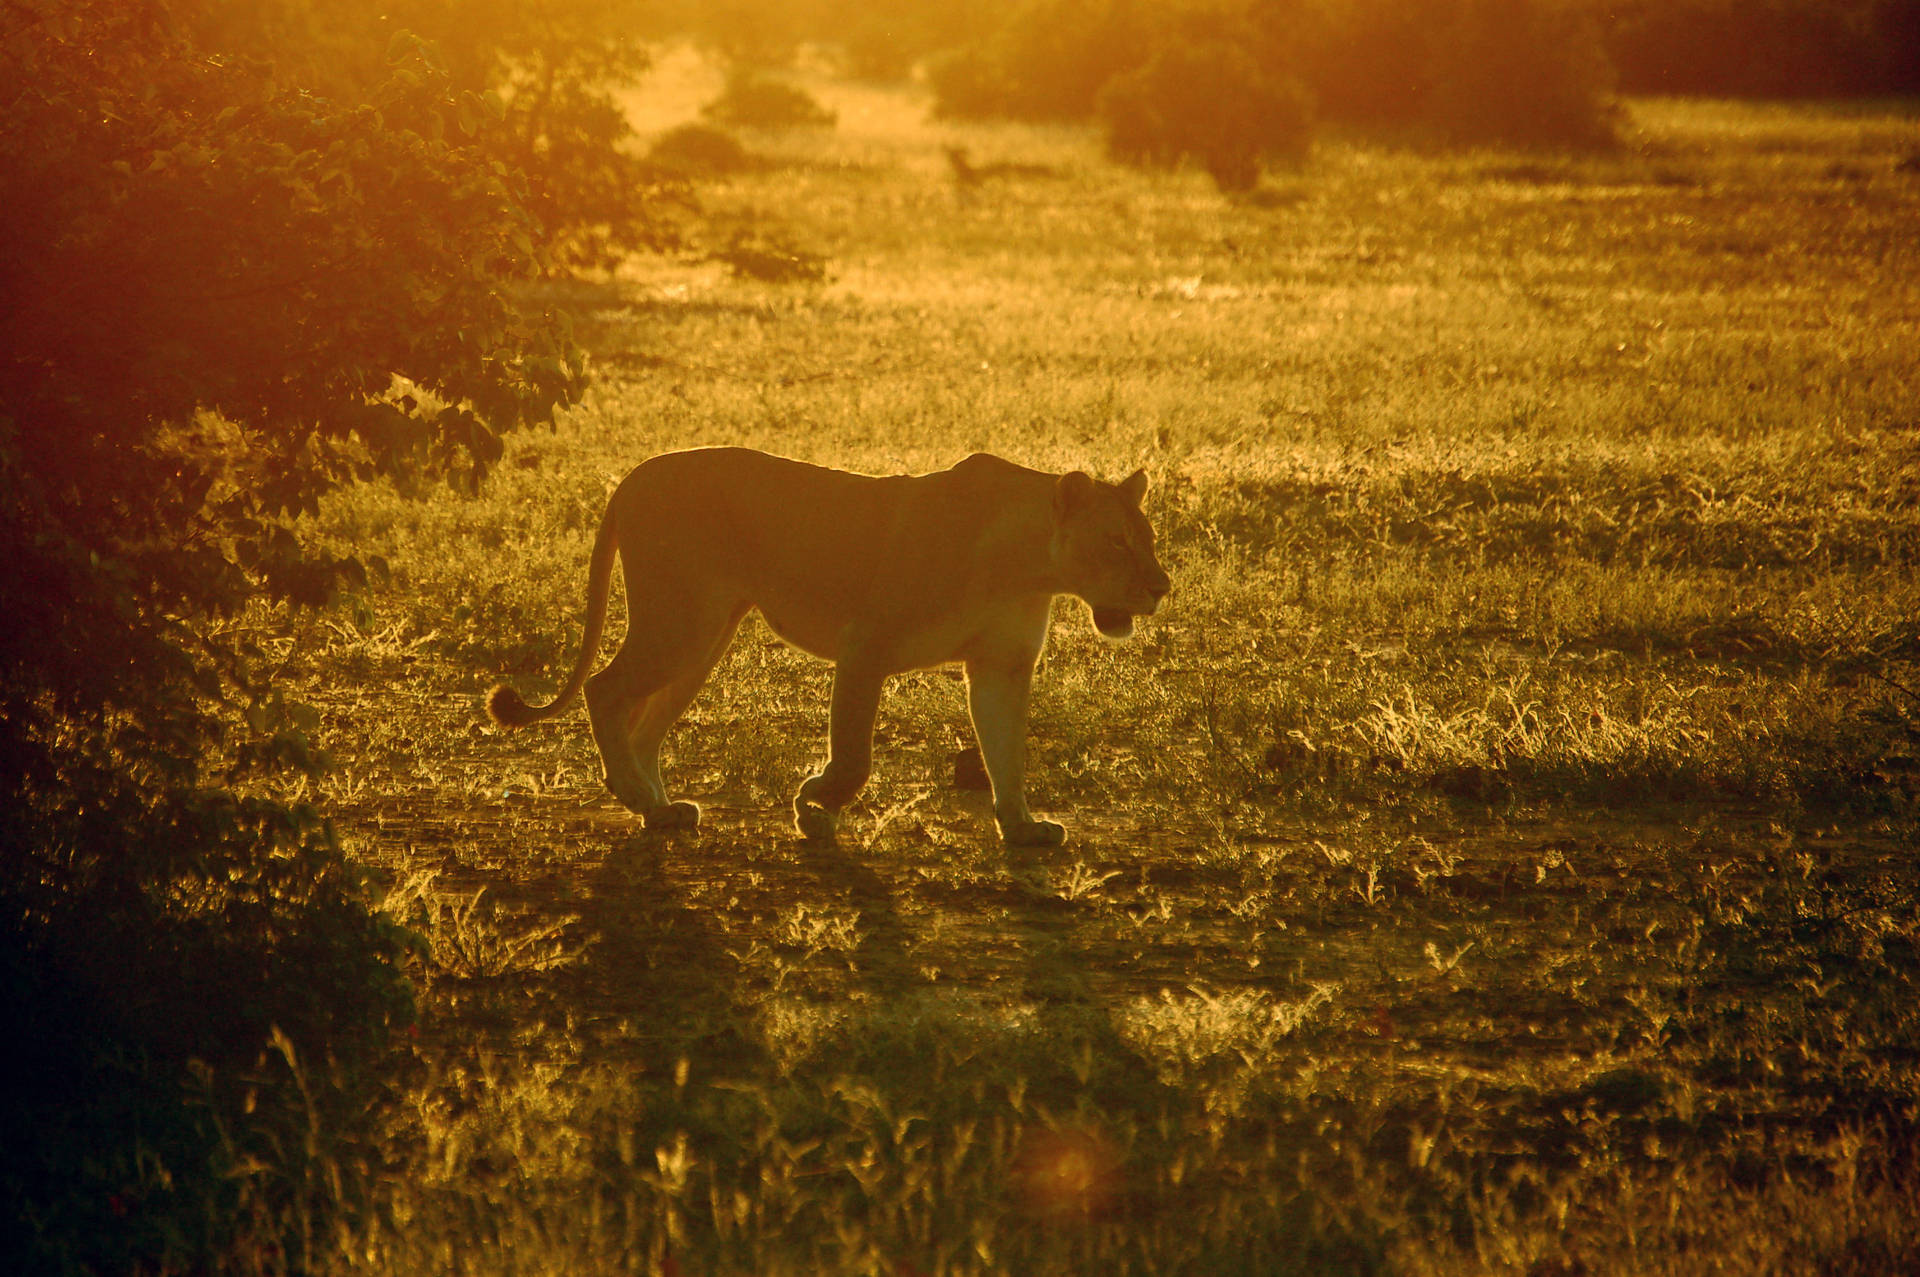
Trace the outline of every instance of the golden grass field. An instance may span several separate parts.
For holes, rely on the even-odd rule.
[[[1337,137],[1239,202],[1196,173],[1145,173],[1108,164],[1091,132],[931,123],[917,97],[819,79],[837,129],[742,138],[766,165],[700,189],[713,237],[737,226],[829,259],[824,283],[761,284],[691,252],[555,291],[593,355],[598,387],[556,432],[521,435],[480,497],[354,489],[324,509],[321,535],[392,569],[348,617],[303,619],[288,651],[289,694],[323,707],[336,763],[323,793],[346,839],[423,933],[416,1063],[388,1102],[390,1164],[373,1172],[380,1227],[338,1243],[337,1272],[792,1274],[1888,1273],[1920,1270],[1920,871],[1914,856],[1920,763],[1920,176],[1899,166],[1920,147],[1913,109],[1634,101],[1626,149],[1592,157],[1398,149]],[[736,443],[866,472],[935,470],[976,449],[1113,479],[1143,465],[1174,595],[1125,645],[1099,639],[1079,603],[1061,602],[1033,708],[1031,798],[1071,831],[1064,849],[1003,849],[980,796],[952,788],[954,753],[969,742],[961,683],[944,672],[897,678],[882,709],[874,779],[830,848],[796,839],[787,800],[824,751],[828,672],[750,622],[667,747],[669,784],[707,809],[698,835],[649,835],[603,791],[584,713],[508,736],[482,720],[480,696],[500,678],[543,696],[563,677],[579,640],[587,549],[611,485],[653,452]],[[675,55],[629,104],[647,134],[690,118],[717,79]],[[1046,169],[957,188],[942,147]]]

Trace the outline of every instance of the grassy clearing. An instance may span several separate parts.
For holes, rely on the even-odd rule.
[[[342,1243],[339,1271],[796,1273],[1897,1272],[1920,1266],[1915,1163],[1920,1061],[1914,799],[1919,780],[1920,181],[1895,167],[1916,141],[1910,113],[1638,103],[1635,148],[1609,158],[1411,153],[1336,141],[1244,202],[1224,203],[1205,177],[1115,170],[1079,133],[927,125],[900,95],[822,83],[838,131],[746,140],[774,164],[710,188],[707,203],[832,259],[827,283],[785,288],[732,279],[717,262],[652,262],[566,295],[599,362],[600,388],[557,432],[519,438],[479,499],[355,491],[323,513],[325,533],[393,567],[356,616],[296,626],[287,676],[326,711],[339,762],[324,796],[424,936],[417,1068],[394,1098],[379,1231]],[[584,718],[508,738],[480,724],[477,695],[499,675],[550,688],[576,643],[586,549],[610,484],[654,450],[738,442],[861,470],[935,469],[974,449],[1114,476],[1145,463],[1176,595],[1131,644],[1106,644],[1064,603],[1033,711],[1034,800],[1072,828],[1067,847],[1033,856],[1000,848],[981,801],[949,784],[966,723],[958,682],[940,672],[897,679],[882,713],[877,773],[837,849],[796,842],[785,801],[824,745],[827,673],[749,624],[669,746],[669,781],[709,809],[698,837],[644,836],[601,790]],[[1052,170],[957,191],[940,146]],[[640,118],[677,124],[704,93],[699,67],[677,62]]]

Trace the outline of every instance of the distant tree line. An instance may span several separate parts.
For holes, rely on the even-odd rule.
[[[1167,15],[1212,15],[1207,21],[1263,9],[1300,33],[1300,55],[1312,58],[1315,41],[1329,29],[1347,29],[1355,41],[1384,37],[1383,57],[1415,31],[1426,41],[1443,40],[1473,0],[1097,0],[1064,4],[1049,0],[875,0],[855,6],[827,0],[655,0],[656,29],[697,31],[730,53],[751,60],[783,60],[804,40],[826,40],[846,50],[853,73],[874,78],[900,78],[926,58],[1008,40],[1024,44],[1046,31],[1057,52],[1065,52],[1082,36],[1101,38],[1123,30],[1146,35]],[[1626,92],[1734,96],[1853,96],[1920,93],[1920,0],[1542,0],[1528,7],[1568,10],[1589,19]],[[1329,63],[1310,79],[1323,81],[1355,67]]]
[[[1765,97],[1834,97],[1920,93],[1920,0],[1612,0],[1599,6],[1608,52],[1618,70],[1622,89],[1633,93]]]
[[[1410,133],[1448,142],[1592,147],[1615,137],[1617,92],[1773,96],[1920,93],[1920,0],[973,0],[876,0],[856,7],[804,0],[769,7],[761,0],[685,6],[680,17],[739,60],[779,59],[805,38],[838,43],[856,75],[897,76],[924,65],[941,114],[951,117],[1102,121],[1117,157],[1149,164],[1196,158],[1225,186],[1245,186],[1261,160],[1299,155],[1320,123]]]
[[[1262,159],[1299,157],[1319,122],[1426,132],[1446,141],[1601,146],[1614,136],[1613,71],[1591,12],[1548,0],[1243,0],[1221,4],[1157,5],[1134,0],[1027,0],[996,32],[928,62],[939,111],[953,117],[1006,116],[1036,120],[1100,118],[1119,158],[1163,163],[1193,156],[1227,189],[1251,185]]]

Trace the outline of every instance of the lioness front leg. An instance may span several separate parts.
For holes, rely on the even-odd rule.
[[[861,791],[870,775],[873,728],[886,675],[874,675],[842,663],[835,671],[830,714],[830,757],[823,769],[803,782],[794,800],[796,830],[809,840],[830,841],[836,833],[836,814]]]
[[[1033,819],[1024,797],[1027,723],[1032,674],[1037,654],[1004,658],[971,660],[966,663],[970,712],[992,790],[995,819],[1005,843],[1017,846],[1056,846],[1065,842],[1065,827],[1053,822]]]

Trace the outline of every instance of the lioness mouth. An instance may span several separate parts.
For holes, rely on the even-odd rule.
[[[1117,639],[1130,637],[1134,629],[1134,618],[1132,614],[1122,609],[1106,607],[1094,607],[1092,611],[1093,619],[1097,629],[1106,636]]]

